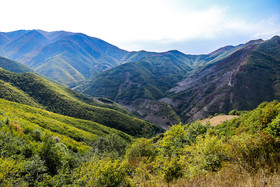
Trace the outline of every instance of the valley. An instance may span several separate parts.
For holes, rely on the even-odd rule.
[[[208,54],[194,55],[172,50],[164,52],[140,51],[126,51],[100,39],[88,36],[82,33],[75,33],[64,31],[49,32],[41,30],[20,30],[11,32],[0,32],[0,186],[181,186],[185,185],[192,186],[261,186],[265,177],[267,185],[273,185],[279,182],[280,148],[280,86],[280,36],[275,36],[267,40],[256,39],[240,45],[222,47]]]
[[[33,71],[89,97],[102,97],[107,98],[119,104],[138,117],[155,124],[166,130],[172,125],[181,122],[189,122],[205,118],[216,113],[227,113],[231,110],[250,110],[256,107],[263,101],[271,101],[279,98],[277,82],[277,76],[279,57],[270,51],[279,51],[279,35],[266,41],[260,40],[253,40],[241,45],[223,47],[208,54],[198,55],[185,54],[175,50],[164,52],[134,51],[130,52],[117,47],[97,38],[90,37],[81,33],[73,33],[64,31],[50,32],[39,30],[21,30],[8,33],[1,33],[1,49],[3,56],[27,65]],[[252,80],[260,76],[265,78],[258,84],[254,84]],[[270,72],[269,68],[273,68],[273,72]],[[260,67],[256,72],[255,67]],[[255,92],[259,93],[253,96]]]

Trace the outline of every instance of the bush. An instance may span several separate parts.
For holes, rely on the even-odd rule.
[[[102,137],[93,145],[93,149],[97,154],[102,155],[106,154],[107,156],[114,157],[119,157],[124,155],[126,151],[126,146],[127,148],[128,144],[125,140],[121,139],[118,135],[114,134],[110,134],[110,135],[106,137]]]
[[[229,154],[232,161],[236,163],[242,168],[251,173],[257,172],[260,168],[269,167],[272,171],[278,168],[274,168],[280,163],[280,141],[271,135],[263,132],[253,135],[244,134],[241,136],[236,136],[231,142],[231,149]]]
[[[124,187],[126,186],[130,186],[130,182],[128,178],[131,173],[130,169],[129,168],[129,164],[126,162],[121,162],[121,160],[116,160],[114,161],[109,158],[103,158],[105,159],[97,160],[93,159],[89,162],[83,165],[82,167],[75,171],[74,175],[76,179],[74,183],[78,185],[79,186],[90,186],[115,187],[120,186]]]
[[[206,134],[206,133],[211,127],[209,123],[208,123],[205,125],[202,124],[198,121],[197,121],[191,124],[187,127],[186,126],[186,130],[187,134],[186,139],[189,145],[190,144],[194,142],[195,142],[197,136],[202,135]]]
[[[268,133],[269,133],[276,137],[280,137],[280,119],[278,119],[274,120],[272,123],[268,124],[268,125],[267,129],[266,129]]]
[[[144,157],[150,161],[154,159],[157,153],[157,150],[154,144],[150,140],[143,138],[139,138],[141,139],[137,139],[127,150],[126,153],[126,157],[131,165],[137,165],[140,160]]]
[[[53,175],[57,174],[58,170],[64,165],[67,165],[70,158],[69,156],[68,149],[63,143],[58,143],[51,137],[47,136],[46,138],[45,136],[44,142],[40,151],[40,155],[41,157],[45,162],[49,172]]]
[[[185,128],[181,126],[181,124],[177,125],[173,125],[172,127],[169,128],[171,129],[164,134],[164,138],[160,141],[160,145],[162,149],[164,155],[166,155],[170,157],[174,155],[178,155],[180,151],[180,149],[187,143],[188,137],[187,139],[187,134],[184,129]]]
[[[173,181],[177,179],[182,177],[183,175],[183,165],[176,160],[178,159],[174,158],[168,163],[166,163],[167,165],[164,170],[164,179],[168,184]]]
[[[201,173],[214,172],[218,170],[221,166],[222,162],[226,159],[226,156],[224,148],[223,140],[218,138],[217,136],[211,136],[207,134],[204,139],[202,136],[198,136],[196,143],[189,146],[185,149],[185,152],[189,154],[185,155],[187,156],[189,162],[188,171],[188,175],[193,176],[199,175]]]

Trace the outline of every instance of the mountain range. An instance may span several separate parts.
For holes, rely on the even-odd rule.
[[[196,55],[185,54],[175,50],[164,52],[135,51],[131,52],[123,50],[104,41],[83,34],[62,31],[50,32],[39,30],[21,30],[7,33],[0,33],[0,186],[187,186],[275,186],[279,185],[280,147],[280,103],[274,100],[280,100],[280,36],[275,36],[268,40],[253,40],[237,46],[225,46],[208,54]]]
[[[260,40],[253,40],[237,46],[226,46],[207,54],[197,55],[185,54],[175,50],[164,52],[134,51],[130,52],[119,48],[100,39],[88,36],[84,34],[62,31],[48,32],[40,30],[20,30],[12,32],[0,33],[0,55],[4,57],[0,58],[0,67],[17,73],[16,69],[25,68],[24,72],[31,72],[39,74],[59,84],[70,88],[84,95],[79,97],[88,98],[105,98],[117,103],[128,110],[126,115],[136,116],[167,129],[172,125],[181,122],[188,122],[207,117],[216,113],[226,113],[233,109],[240,110],[250,110],[258,106],[261,102],[279,99],[278,71],[279,67],[279,35],[266,41]],[[14,66],[7,66],[8,59],[19,62]],[[52,109],[56,112],[61,109]],[[22,68],[22,64],[28,65]],[[68,90],[70,92],[77,94],[78,93]]]
[[[228,47],[228,50],[218,51],[210,55],[186,55],[177,51],[172,51],[165,53],[159,53],[143,51],[137,51],[130,52],[121,49],[100,39],[88,36],[81,33],[74,33],[63,31],[48,32],[40,30],[18,30],[20,31],[8,32],[0,32],[0,56],[8,58],[24,64],[38,73],[52,79],[65,86],[70,87],[78,86],[82,82],[92,79],[98,74],[103,71],[128,62],[135,62],[150,56],[156,55],[165,56],[171,56],[180,62],[188,63],[191,67],[197,67],[203,65],[212,60],[218,59],[219,56],[223,56],[224,52],[228,51],[233,47]]]
[[[94,79],[83,84],[74,89],[86,95],[110,98],[117,102],[140,117],[159,125],[165,128],[180,121],[187,122],[193,121],[207,117],[216,113],[227,113],[233,109],[240,110],[251,110],[264,101],[270,101],[279,98],[278,78],[280,65],[279,56],[279,36],[276,36],[271,39],[266,41],[260,40],[254,40],[242,45],[235,46],[227,46],[219,49],[207,55],[185,55],[175,51],[171,51],[162,54],[152,55],[138,61],[124,64],[103,72],[98,75]],[[179,58],[182,56],[186,58]]]

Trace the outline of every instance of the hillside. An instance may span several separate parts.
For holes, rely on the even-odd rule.
[[[11,60],[0,56],[0,67],[6,70],[17,73],[32,72],[34,71],[32,70],[26,66],[22,64]]]
[[[240,49],[223,59],[200,69],[191,73],[175,87],[168,91],[168,96],[161,100],[173,106],[177,112],[185,120],[190,121],[207,117],[209,115],[213,115],[216,113],[226,113],[233,109],[242,110],[250,110],[254,108],[264,101],[271,101],[275,99],[279,100],[279,88],[278,84],[279,80],[280,61],[279,57],[280,43],[280,36],[276,36],[271,39],[266,41],[257,40],[249,42],[241,47]]]
[[[133,112],[142,118],[159,125],[164,128],[182,121],[191,121],[205,118],[216,113],[226,113],[233,109],[242,110],[250,110],[254,108],[264,101],[270,101],[275,99],[279,99],[278,78],[279,70],[279,37],[277,36],[267,41],[259,40],[253,40],[243,45],[235,46],[227,46],[219,49],[207,55],[186,55],[176,51],[171,51],[164,53],[157,53],[151,54],[135,62],[127,62],[127,63],[103,72],[90,81],[74,89],[84,94],[92,96],[107,97]],[[148,52],[141,52],[145,54]]]
[[[159,127],[137,118],[131,115],[119,105],[109,100],[100,98],[94,99],[90,99],[79,94],[69,89],[56,84],[32,73],[24,73],[20,74],[14,73],[0,69],[0,78],[1,84],[0,97],[5,99],[24,104],[45,109],[60,114],[82,119],[93,121],[106,126],[120,130],[134,136],[145,136],[147,137],[152,136],[161,131]]]
[[[98,75],[90,82],[75,88],[78,91],[86,95],[102,97],[105,97],[115,101],[139,116],[154,123],[157,122],[158,125],[158,119],[154,119],[154,113],[162,112],[159,114],[167,117],[160,126],[166,128],[170,125],[180,122],[180,118],[175,113],[172,108],[159,102],[155,102],[157,99],[163,97],[165,92],[183,78],[186,72],[192,70],[190,66],[182,61],[179,61],[171,55],[162,54],[158,54],[150,57],[147,57],[140,61],[127,63],[111,69]]]
[[[118,145],[111,149],[116,156],[121,153],[119,148],[127,146],[132,140],[131,136],[117,130],[113,129],[107,127],[91,121],[83,120],[57,114],[45,110],[39,109],[25,105],[0,99],[0,186],[42,186],[38,182],[45,180],[65,171],[69,171],[79,166],[83,161],[97,153],[100,140],[110,140],[113,138]]]
[[[28,30],[24,31],[17,31],[5,33],[2,32],[0,36],[0,55],[4,56],[10,59],[23,63],[42,75],[55,80],[64,85],[69,87],[74,86],[81,82],[86,80],[104,70],[120,64],[120,59],[128,53],[128,52],[97,38],[90,37],[80,33],[74,33],[62,31],[48,32],[40,30]]]
[[[220,124],[216,126],[204,125],[198,121],[184,125],[174,125],[168,131],[151,139],[140,138],[133,140],[122,132],[110,129],[90,121],[76,119],[52,113],[47,111],[0,99],[0,182],[0,186],[137,186],[238,186],[263,186],[263,182],[268,186],[275,186],[279,185],[280,148],[279,131],[280,103],[276,101],[263,103],[252,111],[239,112],[241,115],[234,119]]]
[[[173,108],[173,107],[159,100],[166,96],[166,92],[186,77],[188,73],[209,63],[213,63],[228,56],[238,49],[238,47],[228,46],[207,55],[187,55],[175,50],[162,53],[154,53],[142,51],[127,59],[137,60],[138,55],[144,58],[134,62],[126,62],[126,63],[103,72],[99,74],[91,80],[73,89],[83,94],[91,96],[106,97],[118,103],[127,109],[131,111],[141,118],[156,124],[166,129],[170,126],[180,122],[181,118]]]

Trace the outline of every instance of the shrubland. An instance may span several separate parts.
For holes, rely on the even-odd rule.
[[[23,117],[19,113],[7,112],[4,107],[0,108],[1,112],[0,119],[0,148],[1,171],[0,184],[6,186],[18,185],[25,186],[126,186],[244,186],[267,186],[279,185],[280,153],[280,102],[263,102],[256,110],[240,112],[239,117],[216,126],[204,125],[198,121],[184,125],[180,124],[172,126],[169,130],[150,139],[144,138],[131,139],[116,131],[111,131],[106,135],[96,136],[84,133],[76,137],[68,134],[64,130],[54,129],[46,123],[37,122],[33,124],[39,116],[27,118]],[[90,134],[92,131],[81,125]],[[60,115],[55,118],[60,122]],[[9,108],[12,104],[6,103]],[[73,123],[70,128],[75,128]],[[47,125],[41,128],[41,124]]]

